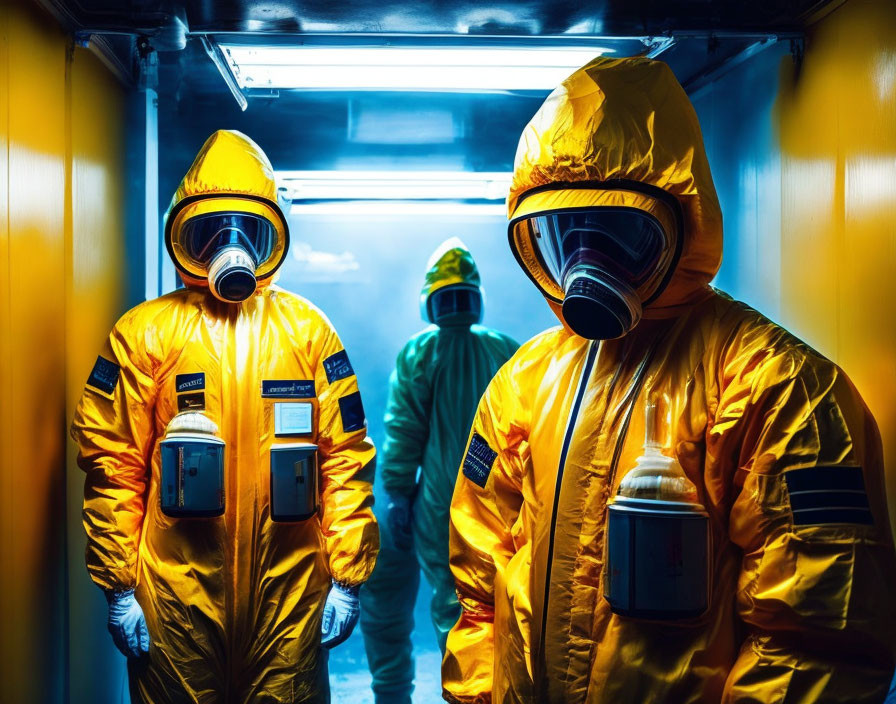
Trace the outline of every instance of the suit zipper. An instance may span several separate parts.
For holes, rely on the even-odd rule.
[[[547,667],[545,648],[546,629],[550,599],[550,585],[558,506],[564,472],[569,449],[584,395],[598,349],[598,345],[592,342],[579,384],[573,408],[568,422],[558,468],[554,499],[552,509],[542,615],[542,621],[539,638],[538,661],[541,676],[536,684],[537,689],[541,691],[542,701],[547,701],[546,684],[546,671]],[[615,445],[608,478],[608,486],[612,487],[621,453],[637,400],[646,378],[646,374],[661,340],[657,340],[649,349],[636,370],[624,421]],[[611,380],[610,396],[618,380],[620,368]]]
[[[599,348],[602,344],[592,341],[590,345],[584,366],[579,381],[574,403],[568,421],[560,458],[555,486],[555,492],[552,507],[543,604],[542,625],[539,637],[538,660],[539,669],[546,670],[545,647],[545,627],[547,619],[549,602],[551,570],[556,526],[556,518],[566,459],[581,405]],[[542,675],[541,680],[546,679]]]

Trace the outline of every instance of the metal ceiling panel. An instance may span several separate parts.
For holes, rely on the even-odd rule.
[[[658,34],[681,30],[752,31],[781,31],[798,29],[818,11],[831,3],[827,0],[653,0],[494,0],[487,2],[424,0],[405,2],[394,0],[352,0],[337,3],[327,0],[189,0],[182,2],[163,0],[54,0],[80,29],[120,28],[131,27],[150,32],[170,24],[173,18],[182,17],[193,33],[251,32],[362,33],[507,34],[536,35],[565,34]]]

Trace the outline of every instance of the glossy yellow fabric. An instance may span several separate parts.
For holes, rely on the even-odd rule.
[[[523,346],[498,373],[480,402],[472,430],[498,454],[483,488],[459,472],[451,509],[450,559],[463,611],[449,638],[443,669],[444,698],[452,702],[615,704],[619,702],[766,703],[883,702],[893,670],[896,633],[892,595],[896,566],[885,497],[880,437],[873,419],[843,371],[754,310],[708,287],[721,252],[721,221],[696,119],[683,91],[666,66],[650,60],[597,60],[572,76],[546,103],[523,134],[509,204],[512,219],[527,189],[546,185],[562,199],[565,183],[595,179],[606,189],[625,188],[632,180],[660,186],[677,199],[684,215],[683,252],[671,282],[644,320],[626,337],[601,343],[581,339],[562,327],[546,331]],[[643,449],[645,403],[651,396],[666,399],[669,420],[665,451],[677,457],[709,513],[712,538],[710,608],[704,616],[684,622],[657,623],[613,615],[603,595],[606,504]],[[797,525],[791,511],[785,473],[818,466],[861,466],[874,525],[845,524]]]
[[[331,577],[352,586],[365,581],[374,567],[379,537],[372,511],[373,448],[364,427],[346,432],[339,401],[359,390],[354,374],[327,374],[323,362],[344,348],[326,317],[305,299],[274,286],[263,287],[241,305],[219,302],[202,286],[179,290],[135,307],[117,323],[100,355],[120,366],[122,372],[111,394],[87,384],[76,412],[71,432],[80,449],[79,464],[85,472],[84,525],[88,535],[87,565],[92,578],[102,589],[136,588],[137,598],[146,615],[152,641],[148,662],[132,668],[131,686],[134,702],[324,702],[318,682],[321,613]],[[205,373],[204,411],[218,426],[225,443],[225,514],[219,518],[177,519],[162,514],[159,501],[160,462],[159,443],[178,408],[177,374]],[[297,439],[274,436],[274,404],[285,399],[262,398],[262,380],[306,380],[314,383],[313,412],[313,436],[301,439],[319,445],[321,510],[303,523],[275,523],[270,519],[270,447]],[[206,188],[214,190],[214,174],[205,174]]]

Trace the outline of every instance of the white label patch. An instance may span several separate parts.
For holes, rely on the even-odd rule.
[[[312,420],[313,412],[313,407],[311,403],[301,402],[278,402],[274,404],[275,416],[275,436],[308,435],[312,434],[313,424]]]

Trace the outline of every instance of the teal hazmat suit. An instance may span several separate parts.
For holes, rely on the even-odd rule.
[[[432,589],[431,614],[439,645],[444,653],[447,635],[460,613],[448,560],[449,508],[469,429],[480,397],[496,372],[514,353],[519,345],[509,337],[479,324],[483,310],[479,272],[467,247],[454,237],[441,245],[430,258],[421,295],[421,313],[432,324],[412,337],[399,353],[391,380],[385,420],[386,436],[379,472],[390,501],[377,500],[377,506],[389,505],[389,518],[380,523],[383,538],[376,568],[361,592],[361,623],[377,704],[408,704],[413,690],[414,667],[411,638],[420,567]]]

